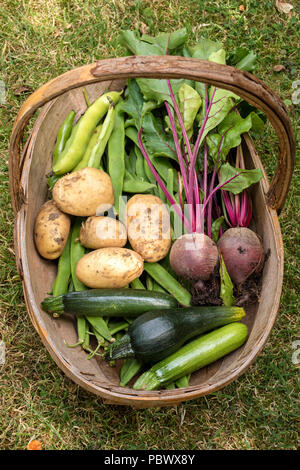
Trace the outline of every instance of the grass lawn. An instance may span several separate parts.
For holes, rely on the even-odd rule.
[[[240,46],[252,49],[258,56],[258,66],[255,73],[277,92],[288,105],[295,132],[300,107],[291,103],[292,83],[300,77],[297,53],[299,17],[296,0],[288,0],[294,5],[293,16],[278,12],[274,0],[225,0],[221,1],[189,0],[72,0],[22,0],[0,0],[0,80],[4,81],[6,89],[6,102],[0,106],[0,289],[0,339],[6,343],[6,363],[0,367],[0,449],[24,449],[32,438],[40,439],[43,449],[296,449],[299,442],[299,415],[298,411],[299,378],[297,365],[292,362],[293,342],[299,338],[299,324],[298,320],[300,276],[299,271],[299,167],[295,172],[290,192],[280,218],[285,248],[285,274],[281,305],[277,321],[265,348],[257,360],[240,379],[217,393],[173,407],[135,411],[129,407],[104,406],[99,398],[87,393],[65,377],[44,348],[27,315],[20,282],[15,265],[13,241],[13,214],[10,203],[7,161],[10,133],[19,108],[30,92],[54,77],[72,68],[103,58],[124,55],[124,50],[117,44],[118,32],[122,29],[145,29],[151,34],[187,27],[190,44],[202,36],[222,41],[227,50]],[[268,173],[272,174],[276,164],[277,142],[272,130],[267,126],[265,138],[256,143]],[[286,67],[280,73],[272,70],[277,63]]]

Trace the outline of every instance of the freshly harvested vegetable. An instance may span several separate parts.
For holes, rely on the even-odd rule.
[[[72,234],[70,230],[68,237],[67,242],[62,253],[59,258],[56,278],[55,279],[52,288],[52,295],[57,296],[68,292],[69,281],[71,274],[70,254],[71,238]]]
[[[174,271],[181,277],[191,280],[207,280],[212,277],[218,264],[218,251],[217,246],[213,240],[203,233],[189,233],[191,234],[186,234],[177,239],[172,246],[170,253],[170,263]]]
[[[244,309],[239,307],[201,307],[181,308],[152,312],[147,312],[135,319],[129,327],[128,332],[120,341],[112,344],[106,354],[105,358],[107,361],[112,360],[129,357],[134,357],[146,363],[155,363],[168,356],[177,350],[190,339],[194,337],[216,328],[242,319],[245,315]]]
[[[55,165],[63,151],[67,141],[70,136],[75,116],[75,112],[73,110],[68,113],[68,114],[60,128],[57,135],[56,144],[54,148],[53,155],[53,165]]]
[[[111,180],[108,174],[96,168],[84,168],[75,172],[67,174],[58,180],[53,189],[53,199],[59,208],[65,213],[77,216],[91,216],[102,213],[109,209],[114,203],[113,189]]]
[[[109,247],[92,251],[81,258],[77,264],[76,269],[76,274],[79,280],[89,287],[94,288],[122,288],[141,275],[143,271],[143,260],[141,256],[132,250],[125,248]]]
[[[77,123],[76,131],[72,133],[58,162],[53,167],[53,172],[57,175],[62,175],[72,170],[81,160],[86,150],[89,141],[98,123],[109,109],[111,101],[117,103],[122,92],[116,92],[112,91],[104,94],[97,99],[92,105],[88,107],[84,114]]]
[[[107,247],[124,247],[127,242],[127,234],[125,226],[119,221],[110,217],[98,216],[89,217],[81,226],[80,235],[80,242],[85,248],[96,249]]]
[[[129,359],[125,359],[120,372],[120,386],[125,386],[142,368],[142,362],[134,358],[127,358]]]
[[[241,284],[245,282],[251,274],[258,271],[262,266],[264,258],[263,246],[257,234],[248,228],[244,227],[236,227],[227,230],[218,241],[218,247],[223,257],[229,275],[234,283]]]
[[[41,256],[47,259],[57,259],[62,253],[67,242],[70,229],[71,220],[69,216],[60,210],[53,200],[51,200],[43,204],[36,218],[34,229],[34,236],[36,248]]]
[[[100,166],[101,159],[105,150],[107,143],[112,132],[114,126],[115,114],[114,104],[111,100],[109,109],[104,121],[99,137],[96,143],[91,152],[87,167],[99,168]]]
[[[243,345],[247,338],[248,334],[248,330],[247,326],[241,323],[231,323],[206,334],[188,343],[171,355],[151,367],[151,369],[141,375],[134,384],[133,388],[137,390],[156,390],[163,385],[169,382],[175,381],[186,375],[191,373],[223,357]]]
[[[72,171],[74,172],[81,169],[88,167],[88,163],[90,159],[91,155],[92,152],[98,140],[102,130],[102,124],[99,124],[95,129],[88,143],[87,147],[83,156],[79,163],[76,166]]]
[[[114,193],[114,204],[117,214],[121,213],[119,205],[122,194],[125,169],[125,138],[124,115],[122,108],[123,101],[121,99],[115,107],[115,120],[113,129],[108,142],[107,151],[107,169],[112,181]]]
[[[156,262],[164,258],[167,254],[171,245],[171,236],[170,219],[168,209],[160,198],[152,195],[137,194],[128,201],[126,209],[127,223],[128,239],[133,249],[142,256],[143,259],[148,262]]]
[[[176,300],[170,295],[151,291],[131,289],[89,289],[89,290],[78,292],[70,292],[66,294],[55,297],[47,297],[40,305],[45,311],[59,315],[66,313],[71,313],[77,316],[87,315],[97,317],[97,316],[128,317],[135,317],[149,310],[158,310],[174,308],[178,306]]]
[[[161,286],[168,292],[173,295],[176,300],[183,306],[189,306],[191,302],[191,296],[190,292],[177,281],[161,264],[157,263],[144,263],[144,270]]]

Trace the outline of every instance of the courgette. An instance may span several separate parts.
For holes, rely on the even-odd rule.
[[[135,317],[149,310],[157,310],[174,308],[178,305],[177,302],[171,295],[159,292],[135,289],[127,289],[89,289],[84,291],[67,293],[59,296],[45,298],[41,305],[45,311],[55,313],[57,317],[63,313],[70,313],[80,317],[82,315],[91,316]]]
[[[134,357],[146,363],[154,363],[166,357],[176,351],[186,342],[190,339],[196,336],[232,322],[241,320],[245,315],[244,309],[240,307],[234,307],[218,306],[208,307],[200,306],[202,307],[179,308],[160,311],[151,311],[143,314],[134,320],[128,329],[128,333],[118,342],[114,342],[110,347],[106,354],[105,359],[109,361],[122,358],[130,357]]]
[[[171,355],[154,365],[152,368],[141,375],[134,384],[133,388],[137,390],[156,390],[166,383],[176,381],[187,374],[191,373],[207,365],[228,354],[241,346],[246,341],[248,333],[248,328],[243,323],[231,323],[208,333],[188,343]]]

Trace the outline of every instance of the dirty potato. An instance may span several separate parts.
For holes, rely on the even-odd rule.
[[[91,216],[103,213],[113,205],[114,201],[113,187],[110,176],[105,172],[95,168],[87,167],[64,176],[57,181],[53,189],[53,198],[59,208],[65,213],[77,216]]]
[[[70,225],[71,221],[70,216],[60,211],[53,200],[45,202],[41,208],[36,218],[34,230],[34,237],[37,250],[41,256],[47,259],[57,259],[61,254],[67,241],[68,236],[70,229]]]
[[[161,199],[152,195],[137,194],[128,201],[126,209],[127,227],[128,239],[134,251],[140,254],[145,261],[150,262],[156,262],[164,258],[169,251],[171,244],[171,232],[169,211]]]
[[[107,247],[122,247],[126,245],[127,239],[127,234],[125,226],[119,221],[111,217],[99,216],[91,216],[83,223],[80,232],[80,243],[87,248],[96,249]]]
[[[95,250],[83,256],[78,262],[76,266],[76,274],[78,278],[82,283],[91,288],[122,288],[141,275],[143,271],[143,259],[139,254],[129,249],[117,247],[109,247]]]

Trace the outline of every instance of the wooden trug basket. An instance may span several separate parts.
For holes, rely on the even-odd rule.
[[[104,60],[72,70],[48,82],[32,94],[21,107],[15,122],[11,136],[9,164],[11,196],[15,217],[15,250],[18,269],[23,285],[24,295],[29,315],[34,326],[51,356],[66,375],[85,389],[101,397],[105,403],[129,405],[139,408],[171,405],[206,395],[224,387],[242,374],[257,357],[267,340],[277,315],[280,299],[283,275],[283,247],[278,215],[284,203],[292,177],[295,146],[292,128],[283,103],[265,84],[251,74],[226,66],[200,60],[171,56],[148,57],[132,56]],[[59,127],[70,110],[75,109],[78,117],[86,108],[81,87],[85,87],[91,100],[95,99],[106,90],[122,90],[129,77],[159,78],[187,78],[232,91],[265,113],[278,135],[279,153],[277,171],[270,185],[264,172],[264,177],[252,190],[254,213],[253,228],[262,236],[265,251],[270,250],[270,255],[264,267],[261,298],[259,303],[247,309],[245,322],[249,328],[249,338],[242,347],[217,362],[194,373],[188,388],[150,392],[120,387],[118,371],[97,357],[87,361],[87,354],[79,347],[72,350],[64,344],[77,342],[75,323],[67,317],[54,319],[40,308],[40,303],[49,291],[56,273],[56,264],[41,258],[34,247],[33,228],[36,215],[47,197],[46,175],[51,169],[52,152]],[[263,168],[261,162],[249,137],[245,134],[243,142],[247,168]],[[30,135],[23,147],[23,133],[30,119],[40,107],[41,109]]]

